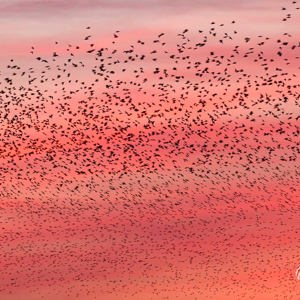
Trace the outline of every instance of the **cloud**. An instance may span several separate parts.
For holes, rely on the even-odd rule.
[[[9,1],[8,0],[0,2],[0,14],[8,16],[17,14],[18,15],[26,16],[39,15],[54,15],[64,13],[70,14],[76,12],[81,12],[85,10],[96,10],[100,9],[107,10],[136,10],[148,12],[151,11],[167,11],[171,12],[178,11],[188,11],[198,9],[206,9],[210,8],[218,10],[235,10],[251,8],[251,7],[256,8],[259,4],[261,9],[264,6],[268,6],[272,3],[268,0],[262,3],[256,0],[250,2],[241,0],[230,0],[226,1],[214,0],[149,0],[142,1],[138,0],[71,0],[73,1],[65,0],[31,0],[27,1],[23,0],[19,0]]]

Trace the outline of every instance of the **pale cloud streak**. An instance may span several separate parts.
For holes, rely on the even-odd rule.
[[[0,2],[0,14],[8,17],[11,15],[19,15],[23,17],[30,16],[46,15],[49,16],[63,13],[69,14],[97,9],[101,14],[101,9],[106,10],[132,10],[145,11],[148,13],[152,11],[162,11],[171,13],[183,11],[192,11],[196,9],[234,10],[253,9],[270,9],[270,0],[260,1],[256,0],[252,1],[238,0],[229,0],[225,1],[215,0],[163,0],[147,0],[143,1],[137,0],[74,0],[70,1],[62,0],[52,0],[48,1],[40,0],[31,0],[27,1],[21,0],[10,1],[6,0]]]

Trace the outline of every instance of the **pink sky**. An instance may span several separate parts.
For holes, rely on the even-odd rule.
[[[99,0],[81,1],[77,0],[67,1],[56,0],[48,1],[12,1],[4,0],[0,2],[1,29],[0,37],[4,48],[0,55],[7,55],[7,50],[13,54],[25,51],[32,45],[46,44],[55,40],[70,42],[75,42],[77,37],[81,38],[85,24],[91,26],[100,37],[111,37],[115,29],[124,32],[141,31],[145,30],[157,32],[163,30],[179,31],[184,28],[203,29],[208,27],[211,21],[228,24],[233,20],[238,20],[238,25],[232,28],[236,29],[243,34],[261,34],[266,32],[270,35],[286,32],[295,32],[300,25],[296,18],[285,24],[279,21],[284,15],[280,7],[294,7],[287,1],[283,0],[275,1],[243,1],[239,0],[221,1],[217,0],[211,1],[161,1],[155,0],[139,1],[135,0],[117,1]]]
[[[1,0],[0,5],[0,77],[0,271],[0,300],[52,300],[195,299],[199,300],[270,299],[300,299],[300,284],[295,278],[295,270],[300,265],[299,212],[300,179],[299,174],[299,63],[300,5],[284,0],[223,1],[219,0],[165,0],[79,0],[65,1]],[[104,47],[105,76],[92,73],[92,68],[98,63],[95,52],[87,53],[88,49]],[[177,46],[184,41],[179,34],[186,30],[188,40],[183,55]],[[127,62],[131,54],[123,53],[134,45],[135,62]],[[206,35],[209,40],[205,47],[194,48]],[[164,45],[152,42],[163,32]],[[201,77],[196,74],[206,67],[210,70]],[[209,32],[213,26],[218,35],[214,38]],[[178,75],[185,76],[181,81],[175,82]],[[291,19],[281,21],[290,12]],[[112,37],[118,29],[118,40]],[[210,124],[212,115],[218,120]],[[39,56],[48,62],[36,61]],[[223,38],[227,33],[233,39]],[[11,68],[15,63],[20,69]],[[147,58],[139,60],[144,53]]]

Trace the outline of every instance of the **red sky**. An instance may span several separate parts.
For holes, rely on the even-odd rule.
[[[299,62],[300,4],[285,0],[221,1],[97,0],[81,1],[1,0],[0,5],[1,46],[0,53],[0,269],[0,299],[48,300],[171,299],[227,299],[300,299],[300,286],[294,272],[300,264],[299,215],[299,114]],[[101,57],[95,54],[102,48]]]

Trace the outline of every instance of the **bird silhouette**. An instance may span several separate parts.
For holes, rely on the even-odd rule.
[[[300,88],[299,79],[299,41],[289,32],[276,36],[263,32],[258,36],[244,36],[238,31],[239,19],[227,23],[212,21],[207,28],[185,28],[176,35],[166,30],[149,37],[139,36],[122,43],[122,31],[115,31],[109,46],[103,46],[95,37],[94,27],[85,26],[90,34],[81,38],[83,43],[69,45],[60,40],[49,47],[50,54],[40,53],[35,45],[30,48],[32,65],[21,65],[13,58],[1,72],[0,111],[1,138],[0,143],[1,246],[0,263],[1,270],[0,298],[5,300],[26,290],[27,299],[266,299],[298,299],[299,291],[294,275],[299,261],[299,144]],[[297,1],[283,8],[285,16],[279,23],[292,21]]]

